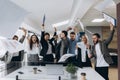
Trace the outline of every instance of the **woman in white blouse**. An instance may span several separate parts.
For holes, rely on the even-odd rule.
[[[39,60],[39,56],[41,49],[41,45],[40,45],[38,37],[34,34],[33,34],[28,41],[29,41],[28,52],[28,65],[38,65]]]
[[[81,42],[78,42],[77,45],[78,50],[77,48],[78,52],[78,59],[82,66],[82,67],[86,67],[90,66],[91,68],[90,55],[90,49],[89,51],[90,48],[90,44],[89,46],[88,40],[86,35],[83,35],[81,38]]]

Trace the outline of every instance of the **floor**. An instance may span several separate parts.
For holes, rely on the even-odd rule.
[[[118,80],[118,68],[114,67],[110,67],[112,68],[109,68],[109,80]]]
[[[118,69],[116,65],[116,67],[112,66],[114,67],[110,67],[109,70],[109,80],[118,80]],[[94,68],[94,63],[92,63],[92,67]]]

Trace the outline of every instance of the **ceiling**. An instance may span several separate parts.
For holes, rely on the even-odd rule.
[[[91,21],[96,18],[102,18],[102,16],[101,12],[104,12],[110,15],[115,18],[116,18],[116,5],[119,1],[120,2],[119,0],[87,0],[10,0],[18,6],[22,8],[28,12],[30,13],[25,17],[24,22],[30,25],[34,28],[38,30],[42,30],[41,29],[42,20],[45,13],[46,17],[46,21],[45,22],[46,30],[50,32],[53,32],[53,29],[52,24],[53,24],[67,20],[69,20],[69,23],[61,26],[56,26],[58,30],[62,30],[67,28],[69,26],[74,26],[75,23],[78,18],[81,22],[83,22],[84,27],[85,26],[105,26],[109,24],[105,21],[104,21],[101,23],[92,23]]]

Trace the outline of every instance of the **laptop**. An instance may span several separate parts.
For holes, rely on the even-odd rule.
[[[46,71],[48,75],[63,75],[64,73],[63,69],[63,65],[61,64],[46,64]]]

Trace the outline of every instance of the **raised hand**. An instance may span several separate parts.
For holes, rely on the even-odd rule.
[[[42,28],[44,31],[44,24],[42,24]]]
[[[72,30],[72,29],[73,28],[69,27],[68,26],[67,31]]]
[[[78,30],[75,26],[73,29],[76,34],[78,31]]]
[[[114,25],[110,22],[110,30],[112,31],[114,29]]]
[[[23,27],[21,29],[25,34],[26,35],[27,34],[27,30]]]
[[[54,27],[55,32],[58,30],[56,29],[58,28]]]

